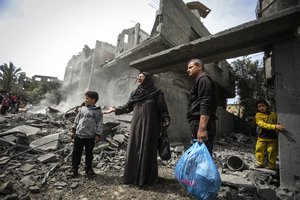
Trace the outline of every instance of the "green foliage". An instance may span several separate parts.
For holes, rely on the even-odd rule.
[[[247,57],[243,57],[242,59],[238,59],[231,63],[233,69],[235,73],[235,77],[237,90],[237,94],[239,97],[239,104],[245,108],[243,118],[254,116],[256,112],[255,101],[261,98],[268,99],[272,98],[270,96],[272,93],[272,89],[265,84],[264,69],[263,67],[259,67],[259,60],[253,61]]]
[[[12,87],[17,84],[18,77],[22,69],[20,68],[16,68],[12,62],[11,62],[8,64],[4,63],[3,65],[0,65],[0,72],[1,90],[3,91],[10,92],[12,91]]]

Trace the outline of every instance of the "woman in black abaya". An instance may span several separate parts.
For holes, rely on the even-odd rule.
[[[111,107],[106,111],[102,112],[105,114],[113,112],[118,115],[133,111],[133,115],[131,125],[130,134],[128,142],[125,165],[124,176],[124,184],[133,184],[141,186],[146,185],[151,185],[156,183],[158,177],[157,154],[157,147],[158,139],[160,134],[161,128],[169,126],[169,122],[170,120],[166,103],[162,91],[156,88],[150,74],[146,72],[139,73],[138,80],[139,86],[132,92],[128,101],[125,105],[117,107],[118,108]]]

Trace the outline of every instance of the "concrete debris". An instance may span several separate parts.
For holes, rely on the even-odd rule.
[[[71,184],[70,187],[72,189],[73,189],[77,188],[79,184],[77,183],[79,182],[75,182]]]
[[[33,193],[40,193],[41,192],[41,188],[40,188],[37,186],[30,186],[29,189],[30,192]]]
[[[12,193],[13,184],[9,181],[7,181],[3,183],[0,183],[0,194],[5,194],[3,195],[8,194]]]
[[[21,166],[20,170],[23,172],[27,172],[34,168],[35,165],[30,164],[26,163],[26,164]]]
[[[59,133],[55,133],[55,134],[48,135],[46,136],[31,142],[30,145],[30,147],[34,148],[38,148],[38,149],[47,151],[48,150],[57,150],[58,147]]]
[[[56,162],[57,161],[56,156],[57,155],[52,153],[49,153],[42,155],[37,158],[38,161],[42,163]]]
[[[6,135],[14,133],[23,133],[27,135],[28,136],[37,134],[39,132],[40,128],[38,128],[26,125],[21,125],[3,132],[1,134],[0,132],[0,137]]]
[[[10,159],[10,157],[6,156],[4,156],[0,158],[0,165],[4,165],[7,164],[7,163]]]
[[[242,188],[240,187],[254,188],[254,186],[251,181],[245,179],[244,177],[238,176],[229,175],[225,174],[221,174],[221,176],[222,184],[228,186],[235,187],[237,189]]]
[[[74,199],[81,195],[83,199],[122,199],[141,198],[141,192],[146,192],[142,195],[149,195],[144,199],[158,199],[162,198],[173,199],[189,199],[191,198],[175,179],[173,174],[176,163],[180,157],[190,145],[177,142],[171,143],[172,158],[168,161],[163,161],[158,156],[158,163],[159,175],[162,179],[159,184],[148,191],[122,185],[122,178],[129,135],[131,116],[122,117],[109,115],[105,120],[106,134],[102,141],[95,144],[93,166],[98,178],[90,179],[85,177],[84,167],[85,155],[82,156],[82,163],[79,170],[80,176],[76,178],[70,178],[67,173],[71,168],[71,161],[73,142],[68,134],[71,121],[65,117],[54,123],[46,116],[39,114],[20,113],[6,119],[7,124],[0,127],[0,132],[10,134],[0,137],[0,199],[31,199],[63,199]],[[248,137],[240,134],[233,134],[215,141],[213,157],[221,175],[222,185],[216,199],[271,199],[268,197],[283,199],[292,199],[299,196],[299,190],[293,190],[279,187],[279,176],[277,172],[264,169],[254,169],[255,157],[254,152],[255,138]],[[39,129],[26,124],[28,121],[42,124]],[[6,142],[7,135],[16,138],[11,142]],[[19,144],[15,142],[19,139],[24,148],[16,148]],[[14,131],[16,127],[23,132]],[[94,198],[88,195],[93,192]],[[95,190],[100,191],[95,194]],[[160,196],[163,194],[168,196]]]
[[[184,150],[184,146],[176,146],[174,150],[174,152],[178,153],[182,153]]]
[[[24,189],[27,189],[31,186],[35,185],[34,179],[32,175],[26,175],[28,176],[24,176],[23,179],[22,177],[20,181],[23,185]]]

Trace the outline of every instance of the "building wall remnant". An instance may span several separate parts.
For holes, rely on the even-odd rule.
[[[138,22],[133,28],[125,29],[118,35],[117,46],[117,54],[119,54],[125,51],[134,47],[142,42],[149,37],[149,34],[148,34],[140,28],[140,24]]]
[[[295,6],[299,5],[299,0],[258,0],[256,14],[257,14],[257,18],[270,16],[271,15],[285,9]]]
[[[86,45],[84,46],[83,51],[76,55],[73,55],[69,61],[65,69],[64,82],[64,87],[67,88],[67,91],[75,91],[82,92],[86,91],[89,87],[93,77],[93,72],[95,68],[104,66],[108,62],[114,58],[116,50],[116,47],[110,44],[98,41],[96,41],[95,49],[91,49]]]
[[[298,80],[300,76],[300,42],[298,37],[290,40],[279,42],[274,45],[274,50],[273,55],[275,72],[276,104],[278,117],[278,121],[286,126],[286,131],[280,132],[279,135],[279,145],[280,153],[279,151],[280,169],[280,178],[281,186],[286,187],[294,187],[300,184],[300,144],[299,146],[300,138],[300,89]]]

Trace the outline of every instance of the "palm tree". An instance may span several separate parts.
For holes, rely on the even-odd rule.
[[[22,69],[20,68],[16,68],[12,62],[9,62],[9,65],[5,63],[2,65],[0,65],[0,80],[2,84],[2,90],[7,91],[7,92],[11,91],[12,86],[17,80],[17,78]]]

